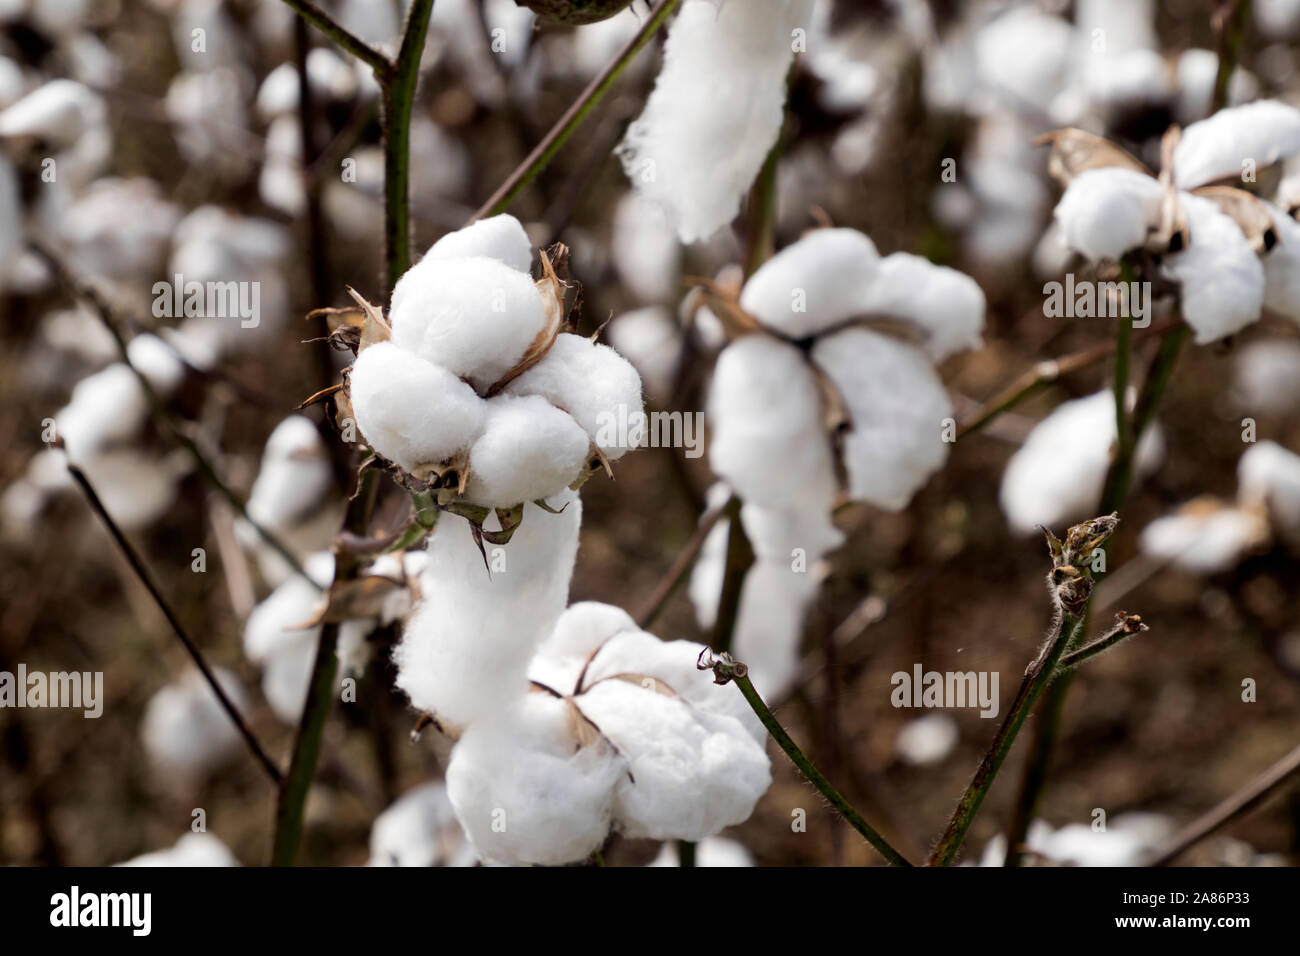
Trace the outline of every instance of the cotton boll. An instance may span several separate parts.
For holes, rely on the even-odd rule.
[[[828,506],[836,491],[830,442],[823,424],[822,395],[801,353],[793,347],[761,335],[748,335],[728,346],[718,357],[708,397],[708,415],[712,430],[708,456],[714,472],[730,483],[745,501],[777,508],[802,499],[811,507]]]
[[[433,469],[469,447],[483,430],[487,407],[471,387],[447,370],[389,342],[380,342],[363,349],[354,363],[349,377],[351,401],[358,427],[374,450],[419,478],[426,480]]]
[[[72,264],[79,271],[111,279],[140,280],[153,278],[164,261],[171,234],[181,215],[179,208],[164,198],[157,183],[142,177],[123,179],[110,177],[96,181],[70,204],[62,221],[60,233],[71,249]]]
[[[1086,397],[1062,403],[1034,427],[1020,449],[1010,458],[1000,488],[1000,503],[1012,528],[1020,534],[1034,533],[1039,525],[1058,529],[1073,521],[1096,514],[1117,429],[1113,392],[1102,391]],[[1135,451],[1135,472],[1139,478],[1152,472],[1163,457],[1164,443],[1159,428],[1153,425],[1144,432]]]
[[[895,743],[895,749],[902,762],[915,766],[926,766],[936,764],[944,760],[952,751],[959,739],[959,731],[956,723],[951,716],[944,714],[929,714],[908,722],[899,730]]]
[[[264,448],[259,471],[245,506],[249,517],[266,527],[286,529],[311,515],[331,489],[333,478],[327,450],[313,422],[303,415],[291,415],[279,423],[268,438]]]
[[[705,0],[686,0],[669,30],[661,72],[643,113],[629,128],[620,152],[625,172],[643,196],[666,207],[684,243],[705,240],[733,218],[782,126],[787,76],[792,57],[791,30],[808,25],[811,5],[807,0],[750,0],[718,4]]]
[[[695,867],[753,867],[755,863],[749,851],[741,844],[735,841],[718,837],[710,837],[696,844],[694,863]],[[652,867],[679,867],[680,863],[677,842],[671,841],[663,844],[659,853],[653,861],[646,865]]]
[[[40,332],[43,342],[53,349],[73,355],[81,362],[96,367],[102,367],[112,363],[119,354],[114,338],[95,313],[81,305],[72,308],[52,311],[45,314],[41,321]]]
[[[0,138],[33,139],[47,143],[55,149],[59,181],[75,188],[88,182],[101,172],[111,156],[112,135],[108,125],[108,110],[103,98],[82,84],[69,79],[55,79],[43,84],[0,112]]]
[[[1242,455],[1238,465],[1238,478],[1239,500],[1246,505],[1264,505],[1274,526],[1284,538],[1294,543],[1300,542],[1300,457],[1274,442],[1264,441],[1253,445]]]
[[[576,493],[568,492],[549,503],[562,512],[554,515],[532,504],[526,504],[521,524],[507,545],[487,546],[495,571],[489,572],[465,522],[446,514],[428,540],[429,564],[420,581],[421,601],[406,624],[403,639],[393,654],[398,670],[396,682],[415,706],[453,725],[464,726],[498,713],[512,700],[526,692],[529,661],[539,643],[549,634],[564,608],[577,547],[582,504]],[[491,517],[488,529],[500,526]]]
[[[1300,0],[1255,0],[1252,7],[1253,21],[1263,35],[1272,38],[1292,38],[1300,27]]]
[[[862,312],[908,319],[920,326],[928,334],[923,348],[934,362],[939,362],[957,352],[981,346],[986,297],[973,279],[951,268],[935,265],[924,258],[906,253],[894,253],[880,261],[874,280],[868,288]]]
[[[532,262],[532,245],[518,218],[505,214],[478,220],[470,225],[445,235],[433,245],[412,272],[420,268],[424,262],[480,257],[497,260],[515,271],[529,273]],[[394,306],[399,294],[394,290]]]
[[[456,819],[454,810],[442,782],[430,782],[407,791],[376,818],[371,829],[369,866],[427,867],[432,866],[473,866],[476,856]]]
[[[975,65],[980,80],[1013,107],[1031,106],[1045,111],[1066,81],[1071,60],[1069,53],[1074,41],[1074,30],[1063,20],[1024,8],[1014,8],[981,28],[974,38]]]
[[[1264,305],[1300,324],[1300,223],[1271,204],[1267,205],[1279,242],[1262,257],[1265,281]]]
[[[446,774],[447,792],[461,825],[485,860],[510,865],[557,865],[584,860],[601,845],[608,833],[612,816],[612,790],[616,778],[623,773],[623,763],[602,741],[578,748],[573,733],[574,717],[567,702],[542,693],[529,693],[509,708],[469,727],[453,750]]]
[[[1055,831],[1046,826],[1033,827],[1026,842],[1030,849],[1060,864],[1083,866],[1136,866],[1149,853],[1160,847],[1174,830],[1168,818],[1154,814],[1132,812],[1114,816],[1105,830],[1099,831],[1086,824],[1071,824]]]
[[[538,649],[530,665],[529,676],[560,693],[569,694],[578,691],[577,680],[593,654],[608,641],[623,632],[635,632],[639,630],[632,618],[619,607],[588,601],[572,605],[561,614],[553,630]]]
[[[307,624],[317,616],[323,598],[320,589],[296,575],[287,579],[256,607],[246,621],[243,638],[245,655],[263,667],[263,692],[274,713],[284,723],[296,723],[305,702],[321,627]],[[332,555],[323,552],[308,559],[305,570],[315,583],[323,587],[328,585],[333,573]]]
[[[542,298],[529,276],[495,259],[484,257],[450,259],[428,256],[400,279],[393,293],[389,317],[395,344],[471,382],[482,394],[517,364],[545,326],[546,318]]]
[[[768,700],[780,699],[793,688],[801,672],[800,653],[806,612],[820,585],[821,575],[811,570],[802,573],[794,570],[788,562],[760,561],[752,567],[744,582],[733,640],[733,654],[750,667],[750,677],[756,689]]]
[[[835,526],[828,511],[817,508],[767,508],[747,503],[741,509],[741,521],[759,560],[774,561],[788,564],[797,559],[814,562],[843,543],[844,535]]]
[[[303,179],[301,133],[295,116],[283,115],[273,121],[267,131],[264,160],[258,180],[259,196],[268,206],[295,218],[301,215],[306,206],[306,196]]]
[[[947,458],[948,446],[941,437],[944,421],[952,416],[950,400],[932,367],[917,349],[862,328],[851,328],[817,341],[811,356],[840,390],[852,422],[843,442],[851,496],[889,510],[900,510]]]
[[[1062,231],[1062,240],[1066,246],[1094,261],[1108,260],[1117,261],[1129,250],[1143,246],[1153,225],[1157,222],[1165,191],[1156,179],[1133,170],[1110,167],[1084,171],[1070,182],[1055,209],[1054,216]]]
[[[173,847],[141,855],[118,865],[129,867],[238,867],[239,862],[221,840],[212,834],[191,832],[183,835]]]
[[[620,423],[636,424],[643,414],[640,376],[631,364],[610,347],[594,343],[583,336],[564,333],[557,336],[551,348],[541,360],[511,382],[505,389],[506,394],[523,396],[538,395],[569,414],[611,461],[619,459],[634,446],[637,435],[623,433]]]
[[[1223,110],[1211,117],[1188,126],[1183,132],[1173,156],[1174,181],[1181,188],[1190,189],[1221,179],[1241,176],[1247,159],[1259,169],[1300,151],[1300,110],[1275,100],[1264,100]]]
[[[1276,415],[1284,415],[1300,409],[1300,341],[1269,339],[1246,344],[1235,355],[1233,371],[1233,393],[1241,408],[1252,413]]]
[[[1193,574],[1209,575],[1227,570],[1237,565],[1247,553],[1265,541],[1268,535],[1267,522],[1254,511],[1221,506],[1217,503],[1191,502],[1175,513],[1152,521],[1142,532],[1139,545],[1143,553],[1158,560],[1168,561]]]
[[[148,401],[134,372],[126,364],[116,363],[82,380],[74,387],[69,404],[55,414],[55,428],[72,460],[80,460],[107,446],[134,438],[149,414]]]
[[[506,507],[551,496],[564,490],[578,478],[586,464],[591,439],[573,417],[536,395],[523,396],[501,395],[489,401],[483,432],[470,449],[470,476],[464,498],[475,504]]]
[[[771,781],[770,764],[763,748],[736,720],[704,712],[678,699],[623,681],[605,681],[590,688],[578,699],[581,709],[626,760],[628,771],[615,784],[614,825],[631,838],[700,840],[747,819]]]
[[[127,345],[127,358],[131,367],[144,376],[154,391],[163,398],[170,395],[183,381],[186,371],[182,360],[170,346],[156,335],[145,333],[134,337]]]
[[[1263,302],[1265,286],[1264,269],[1236,222],[1221,212],[1215,203],[1200,196],[1181,194],[1179,199],[1187,216],[1190,237],[1187,248],[1166,258],[1163,270],[1182,285],[1180,299],[1183,317],[1195,333],[1195,343],[1204,344],[1233,334],[1258,319]]]
[[[681,248],[672,224],[662,208],[638,194],[632,193],[623,197],[615,208],[611,226],[611,255],[621,281],[639,301],[656,303],[671,301],[680,290]]]
[[[817,229],[770,258],[759,267],[745,284],[740,300],[741,308],[771,329],[795,339],[808,337],[864,313],[877,272],[879,257],[872,240],[855,229]]]
[[[608,325],[607,336],[612,346],[621,354],[627,357],[639,374],[649,395],[661,403],[669,401],[684,346],[681,332],[670,310],[663,306],[650,306],[620,314]]]
[[[1183,51],[1178,57],[1176,67],[1176,82],[1178,89],[1174,112],[1177,120],[1186,125],[1205,118],[1211,110],[1218,73],[1218,55],[1212,50],[1194,48]],[[1248,102],[1258,97],[1258,80],[1239,66],[1233,69],[1228,88],[1228,105],[1234,105]]]
[[[141,726],[141,736],[146,751],[157,768],[184,781],[193,781],[220,767],[242,751],[243,738],[203,675],[194,668],[178,680],[161,688],[147,703]],[[214,674],[223,691],[240,712],[247,712],[247,698],[235,675],[224,668],[214,668]]]

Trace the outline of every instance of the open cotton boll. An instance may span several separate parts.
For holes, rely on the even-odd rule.
[[[1276,100],[1264,100],[1222,110],[1207,119],[1192,124],[1184,130],[1173,155],[1174,182],[1181,188],[1192,189],[1220,179],[1241,177],[1249,162],[1256,168],[1262,168],[1300,151],[1300,110]]]
[[[378,342],[360,351],[349,375],[350,396],[357,424],[366,441],[381,455],[393,461],[418,478],[426,479],[434,468],[460,452],[469,448],[484,428],[487,406],[471,387],[450,372],[390,342]]]
[[[777,253],[761,265],[745,284],[740,297],[741,308],[769,328],[795,339],[807,338],[863,313],[878,266],[879,257],[873,242],[862,233],[851,229],[817,229]]]
[[[303,415],[291,415],[279,423],[268,438],[264,448],[258,475],[252,487],[246,507],[249,517],[265,527],[288,528],[313,514],[332,487],[333,478],[326,448],[314,423]]]
[[[537,395],[569,414],[611,461],[621,458],[638,440],[635,428],[643,413],[641,378],[633,365],[608,346],[595,343],[582,336],[562,332],[542,359],[507,385],[504,393],[522,396]]]
[[[602,741],[578,748],[573,734],[574,719],[569,703],[542,693],[528,693],[507,709],[469,727],[453,749],[446,773],[447,792],[462,826],[485,861],[511,865],[558,865],[586,859],[604,840],[611,826],[614,781],[624,770],[623,761]]]
[[[753,566],[743,585],[733,641],[733,654],[750,667],[750,677],[756,689],[768,700],[784,696],[794,685],[800,674],[800,652],[806,612],[819,587],[822,575],[811,570],[804,573],[794,571],[788,562],[760,561]]]
[[[1020,534],[1034,533],[1040,525],[1056,529],[1095,513],[1101,496],[1116,432],[1114,393],[1108,390],[1062,403],[1034,427],[1019,450],[1012,456],[1003,475],[1000,491],[1001,506],[1012,528]],[[1153,424],[1140,438],[1135,454],[1135,474],[1140,478],[1153,471],[1163,457],[1164,443],[1159,427]]]
[[[651,303],[670,302],[680,290],[681,248],[672,224],[661,207],[638,194],[632,193],[621,198],[615,208],[611,225],[611,256],[621,281],[638,300]]]
[[[476,854],[461,828],[443,783],[433,781],[408,790],[377,817],[371,829],[369,866],[421,867],[438,866],[473,866]]]
[[[1259,413],[1279,415],[1300,410],[1300,342],[1288,339],[1269,339],[1249,343],[1238,350],[1235,358],[1233,372],[1233,394],[1243,410]]]
[[[1251,445],[1238,462],[1238,495],[1241,502],[1247,505],[1266,505],[1271,520],[1282,536],[1294,543],[1300,543],[1300,457],[1274,442],[1265,441]]]
[[[939,362],[960,351],[981,347],[985,308],[985,296],[975,281],[957,270],[934,264],[919,256],[901,252],[889,255],[880,261],[873,281],[869,284],[861,311],[866,314],[886,316],[908,319],[922,328],[927,335],[923,348],[934,362]]]
[[[483,431],[470,449],[470,476],[464,498],[475,504],[506,507],[559,494],[578,478],[586,464],[591,439],[574,418],[539,396],[500,395],[489,401]]]
[[[395,344],[469,381],[482,394],[515,366],[545,326],[546,318],[542,298],[529,275],[492,258],[480,257],[449,259],[427,257],[401,277],[394,291],[389,315]]]
[[[1062,243],[1093,261],[1109,260],[1118,261],[1125,252],[1144,245],[1151,227],[1158,219],[1165,190],[1155,178],[1133,170],[1110,167],[1084,171],[1073,179],[1066,188],[1054,211],[1054,218],[1062,230]]]
[[[1300,325],[1300,223],[1272,204],[1266,204],[1279,242],[1262,257],[1265,283],[1263,304],[1268,308],[1281,314]]]
[[[520,221],[507,213],[479,220],[470,225],[442,236],[410,272],[417,274],[423,263],[475,257],[494,259],[520,273],[529,273],[532,263],[532,245]],[[396,306],[398,292],[394,290],[394,302]]]
[[[941,439],[945,420],[952,417],[951,402],[932,366],[916,348],[866,329],[850,328],[817,341],[811,357],[833,381],[844,400],[851,422],[843,444],[851,497],[890,510],[902,510],[914,494],[946,460],[949,445]]]
[[[156,335],[145,333],[135,336],[127,345],[127,358],[132,368],[142,374],[156,393],[164,398],[170,395],[181,383],[186,373],[183,361],[174,349]]]
[[[173,847],[141,855],[118,865],[128,867],[237,867],[240,863],[222,841],[213,834],[191,832],[182,835]]]
[[[930,714],[907,722],[899,731],[895,740],[895,750],[902,762],[915,766],[925,766],[939,763],[951,753],[959,739],[959,731],[956,722],[948,714]]]
[[[753,857],[743,845],[736,841],[719,837],[711,837],[697,843],[695,849],[694,866],[703,868],[732,867],[755,867]],[[657,856],[647,867],[680,867],[680,861],[677,841],[668,841],[663,844]]]
[[[1220,60],[1213,50],[1193,48],[1178,54],[1175,73],[1178,91],[1174,104],[1175,119],[1182,124],[1189,125],[1206,117],[1212,108]],[[1256,99],[1259,92],[1258,79],[1238,65],[1233,70],[1229,81],[1227,103],[1234,106]]]
[[[578,701],[583,713],[596,724],[627,762],[628,773],[621,776],[615,786],[614,824],[631,838],[700,840],[748,818],[771,782],[770,765],[764,749],[736,719],[706,712],[679,699],[626,681],[604,681],[588,689]]]
[[[981,28],[974,38],[975,67],[980,80],[1010,106],[1017,108],[1034,107],[1044,112],[1067,82],[1072,61],[1070,53],[1076,37],[1071,25],[1062,19],[1041,13],[1032,8],[1013,8]]]
[[[616,317],[608,326],[607,335],[611,345],[630,361],[639,374],[649,395],[660,402],[669,401],[683,350],[683,337],[671,311],[666,306],[649,306],[624,313]]]
[[[1158,560],[1168,561],[1193,574],[1214,574],[1235,567],[1248,552],[1264,542],[1268,536],[1267,522],[1255,511],[1222,506],[1217,503],[1192,502],[1173,514],[1155,520],[1145,527],[1138,542],[1143,553]]]
[[[575,693],[577,681],[592,654],[613,637],[625,631],[640,631],[633,619],[621,608],[597,602],[587,601],[572,605],[561,614],[549,636],[541,644],[529,667],[529,677],[561,693]]]
[[[165,686],[155,693],[146,706],[141,726],[141,736],[144,747],[154,765],[166,774],[174,775],[185,781],[192,781],[223,765],[242,750],[243,739],[206,679],[197,669],[191,669],[176,681]],[[230,671],[217,667],[212,670],[223,691],[241,713],[247,711],[247,698],[236,676]]]
[[[663,65],[643,114],[630,126],[619,151],[626,174],[643,196],[666,207],[684,243],[707,239],[736,215],[782,126],[788,70],[793,57],[791,30],[809,25],[811,3],[806,0],[724,0],[685,0],[665,42]]]
[[[1265,285],[1264,269],[1237,223],[1219,211],[1217,204],[1200,196],[1181,194],[1179,198],[1188,219],[1189,241],[1186,250],[1166,256],[1163,270],[1181,284],[1180,300],[1183,317],[1194,332],[1197,345],[1212,342],[1238,331],[1258,319],[1262,308]]]
[[[69,245],[73,267],[95,276],[127,280],[152,279],[164,261],[172,230],[180,218],[180,209],[162,196],[160,187],[152,180],[142,177],[126,179],[108,177],[96,181],[74,199],[65,212],[60,227],[61,238]]]
[[[582,504],[575,492],[566,492],[548,503],[562,512],[554,515],[532,504],[525,505],[522,521],[508,545],[488,547],[490,574],[465,522],[448,515],[439,522],[428,543],[429,563],[420,580],[421,600],[406,625],[402,639],[393,654],[398,670],[396,682],[416,707],[461,727],[496,713],[526,691],[529,662],[538,644],[550,633],[565,606],[577,548]],[[500,527],[494,515],[484,526],[490,531]]]
[[[708,459],[714,472],[732,485],[743,500],[777,508],[802,499],[810,506],[828,506],[836,491],[830,443],[824,427],[823,398],[803,355],[796,348],[763,335],[748,335],[729,345],[718,357],[708,397],[708,415],[712,430]]]
[[[844,543],[844,535],[835,526],[829,513],[824,509],[807,507],[767,508],[747,503],[741,509],[741,521],[758,559],[789,564],[793,561],[802,559],[807,566]]]

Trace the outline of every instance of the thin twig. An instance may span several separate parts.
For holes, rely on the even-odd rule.
[[[189,636],[151,576],[143,560],[136,552],[110,515],[82,470],[74,464],[68,463],[68,471],[85,495],[89,503],[104,524],[136,576],[147,590],[218,699],[222,707],[235,725],[251,751],[275,784],[279,785],[283,778],[280,770],[267,754],[210,669],[198,647]]]
[[[1063,672],[1074,668],[1095,656],[1109,649],[1129,637],[1149,629],[1139,618],[1120,612],[1117,616],[1117,620],[1110,630],[1100,637],[1089,643],[1066,653],[1061,659],[1058,666],[1058,672]]]
[[[382,84],[386,81],[392,68],[392,64],[386,55],[361,39],[336,22],[324,11],[310,0],[282,0],[305,21],[315,27],[346,51],[369,65]]]
[[[644,630],[650,628],[693,567],[709,533],[726,512],[726,506],[712,509],[702,517],[692,535],[652,594],[636,617],[637,626]]]

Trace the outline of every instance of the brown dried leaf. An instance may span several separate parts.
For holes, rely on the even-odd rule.
[[[488,389],[486,394],[489,398],[499,393],[512,381],[537,363],[548,353],[565,324],[565,313],[564,302],[566,286],[556,273],[546,252],[541,252],[540,259],[544,273],[542,278],[536,281],[535,285],[542,298],[545,312],[545,323],[518,363]]]
[[[390,340],[392,333],[391,327],[383,315],[382,310],[367,301],[358,292],[348,285],[347,291],[360,307],[365,317],[357,350],[358,354],[362,350],[377,342]]]
[[[1052,151],[1048,165],[1049,174],[1064,187],[1082,172],[1092,169],[1113,167],[1126,168],[1148,175],[1153,174],[1142,162],[1122,148],[1099,136],[1077,128],[1063,128],[1043,134],[1034,140],[1035,145],[1052,145]]]

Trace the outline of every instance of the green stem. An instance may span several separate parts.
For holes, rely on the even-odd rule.
[[[677,843],[679,867],[684,868],[694,868],[696,865],[697,853],[697,845],[694,841],[680,840]]]
[[[908,867],[912,865],[873,828],[856,811],[823,776],[783,729],[755,689],[747,676],[735,675],[734,681],[768,732],[804,776],[831,804],[891,865]]]
[[[1235,4],[1226,13],[1221,21],[1216,23],[1218,68],[1210,112],[1211,116],[1227,105],[1231,80],[1251,14],[1251,0],[1236,0]]]
[[[385,81],[391,66],[390,62],[384,54],[356,36],[335,21],[319,7],[309,0],[284,0],[303,20],[315,27],[346,51],[369,65],[381,82]]]
[[[744,582],[755,557],[752,546],[744,529],[741,514],[743,503],[738,496],[733,495],[724,509],[728,522],[728,535],[724,574],[710,645],[716,653],[722,653],[730,650],[739,615]]]
[[[1121,623],[1115,626],[1101,637],[1081,647],[1069,651],[1060,661],[1058,670],[1062,672],[1073,669],[1095,656],[1111,648],[1125,639],[1143,631],[1146,627],[1141,627],[1137,629],[1130,628]]]
[[[539,143],[472,217],[467,224],[505,211],[513,200],[538,176],[600,102],[628,65],[663,25],[680,4],[681,0],[660,0],[659,4],[638,31],[624,46],[615,57],[586,88]]]

